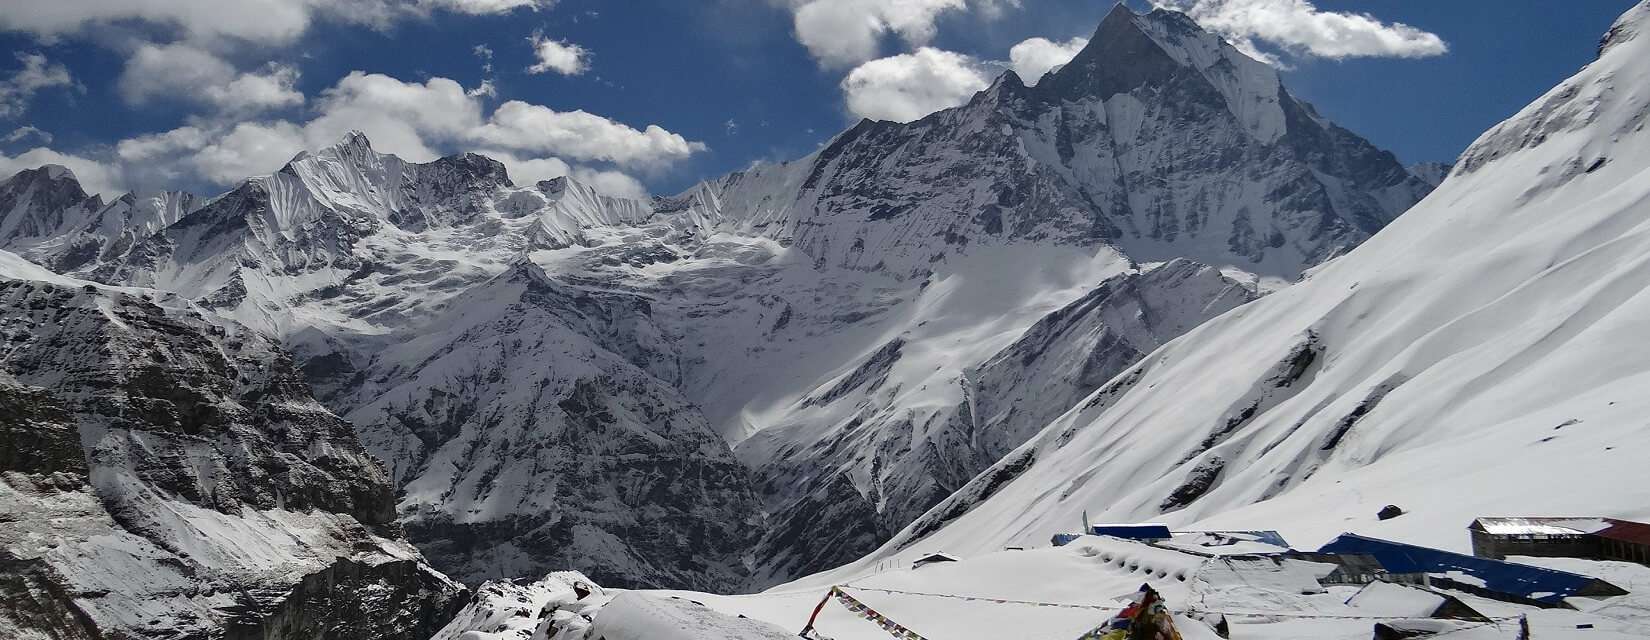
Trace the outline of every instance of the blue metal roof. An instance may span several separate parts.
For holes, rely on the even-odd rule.
[[[1444,574],[1437,577],[1449,580],[1449,572],[1457,572],[1472,578],[1451,580],[1459,584],[1475,587],[1473,577],[1483,583],[1480,589],[1546,604],[1556,605],[1600,581],[1589,576],[1489,559],[1345,533],[1322,547],[1320,553],[1352,554],[1356,553],[1369,554],[1377,558],[1388,572],[1396,574],[1409,573]]]
[[[1135,540],[1158,540],[1171,538],[1172,534],[1167,525],[1152,523],[1150,524],[1092,524],[1090,534],[1099,535]]]

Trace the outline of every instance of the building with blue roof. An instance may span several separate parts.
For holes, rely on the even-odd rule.
[[[1627,594],[1620,587],[1589,576],[1468,555],[1413,545],[1344,533],[1319,549],[1319,553],[1344,554],[1365,554],[1375,557],[1387,572],[1395,574],[1421,573],[1427,575],[1433,586],[1461,591],[1499,600],[1545,607],[1569,607],[1564,599],[1572,597],[1605,597]]]
[[[1137,524],[1095,524],[1090,526],[1089,535],[1105,536],[1140,541],[1147,541],[1166,540],[1172,538],[1172,534],[1167,524],[1155,523],[1141,523]]]

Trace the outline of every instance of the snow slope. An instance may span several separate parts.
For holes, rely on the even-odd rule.
[[[1361,247],[1313,272],[1307,281],[1226,314],[1154,352],[863,561],[806,582],[825,585],[931,548],[974,554],[1006,544],[1041,543],[1054,533],[1071,530],[1085,509],[1098,521],[1155,520],[1228,529],[1274,528],[1308,548],[1344,530],[1459,550],[1469,546],[1462,528],[1480,514],[1559,512],[1644,519],[1650,513],[1650,473],[1641,454],[1650,447],[1650,349],[1642,339],[1650,320],[1650,40],[1650,3],[1641,3],[1624,15],[1602,45],[1598,60],[1477,140],[1439,190]],[[1377,522],[1375,512],[1390,502],[1408,514]]]
[[[1519,616],[1528,615],[1533,637],[1624,640],[1650,634],[1650,627],[1622,607],[1638,604],[1626,596],[1599,603],[1592,612],[1541,609],[1456,595],[1492,619],[1488,622],[1414,619],[1411,609],[1395,610],[1377,598],[1354,599],[1358,587],[1322,586],[1315,580],[1322,564],[1254,556],[1206,557],[1114,538],[1084,537],[1064,547],[984,551],[955,562],[934,564],[914,569],[899,561],[884,561],[865,574],[840,583],[847,594],[895,622],[929,639],[1076,638],[1115,615],[1144,583],[1161,593],[1180,633],[1186,640],[1218,638],[1205,621],[1226,618],[1233,640],[1368,640],[1376,623],[1400,622],[1451,631],[1448,637],[1475,640],[1515,640]],[[813,585],[792,585],[753,595],[727,596],[680,592],[661,593],[703,603],[715,611],[769,622],[794,633],[802,628],[833,582]],[[890,634],[831,599],[821,609],[814,630],[823,637],[839,640],[885,640]],[[597,624],[622,625],[636,613],[602,609],[595,617]],[[1443,598],[1417,590],[1412,592],[1435,602]],[[1578,569],[1595,570],[1595,563],[1581,562]],[[1593,625],[1578,631],[1577,624]]]

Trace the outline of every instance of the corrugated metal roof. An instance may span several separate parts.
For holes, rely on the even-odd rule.
[[[1528,600],[1555,605],[1601,581],[1590,576],[1494,560],[1412,545],[1349,534],[1343,534],[1318,550],[1323,553],[1365,553],[1375,556],[1390,573],[1425,573],[1462,582],[1459,575],[1463,574],[1482,583],[1480,588]]]
[[[1595,532],[1607,527],[1606,520],[1601,518],[1557,517],[1486,517],[1475,520],[1474,527],[1492,535],[1582,535]]]
[[[1599,537],[1643,545],[1650,545],[1650,524],[1614,519],[1604,519],[1608,526],[1596,532]]]

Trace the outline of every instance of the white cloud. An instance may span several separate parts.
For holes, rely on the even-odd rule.
[[[935,36],[937,17],[947,12],[964,10],[969,6],[964,0],[793,0],[795,36],[823,66],[845,67],[876,58],[879,54],[882,39],[889,33],[896,34],[910,45],[924,45]],[[976,5],[996,9],[1000,2],[976,0]]]
[[[230,184],[251,176],[270,173],[290,160],[305,144],[305,132],[297,125],[282,120],[270,123],[243,122],[236,125],[225,134],[216,138],[187,159],[196,174],[220,185]]]
[[[43,89],[74,86],[74,81],[65,65],[49,62],[43,54],[22,52],[18,52],[14,55],[23,64],[22,68],[4,80],[0,80],[0,118],[14,117],[23,113],[34,95]]]
[[[571,175],[573,168],[564,161],[554,157],[532,158],[522,158],[509,151],[493,149],[481,149],[476,152],[494,159],[504,164],[511,181],[518,185],[535,184],[544,180]]]
[[[564,41],[551,39],[540,32],[535,32],[528,40],[532,44],[537,62],[526,70],[532,74],[540,74],[550,72],[571,76],[582,75],[589,67],[590,52],[581,46]]]
[[[385,28],[398,19],[424,17],[437,10],[475,15],[502,14],[519,9],[548,8],[552,0],[108,0],[0,0],[0,30],[27,32],[44,39],[54,39],[115,22],[135,21],[176,30],[184,41],[209,42],[230,38],[266,45],[290,44],[303,35],[318,17]]]
[[[208,139],[206,132],[195,126],[186,126],[161,133],[149,134],[123,140],[116,145],[116,156],[125,162],[143,162],[174,155],[180,152],[194,150],[206,146]]]
[[[50,144],[54,138],[50,133],[29,125],[25,125],[15,129],[5,136],[0,136],[0,143],[13,144],[20,142],[31,137],[35,138],[42,144]]]
[[[1353,57],[1397,57],[1410,58],[1442,55],[1448,51],[1448,45],[1438,35],[1401,23],[1386,23],[1366,13],[1322,11],[1308,0],[1156,0],[1158,5],[1185,12],[1204,27],[1225,37],[1241,50],[1265,62],[1276,63],[1275,59],[1260,50],[1257,41],[1276,46],[1298,55],[1339,59]]]
[[[402,81],[385,75],[352,72],[322,94],[313,105],[317,115],[306,122],[274,120],[216,124],[209,121],[121,141],[115,148],[115,158],[131,180],[147,186],[168,186],[184,175],[220,185],[275,171],[298,152],[332,145],[353,129],[363,131],[378,149],[420,163],[454,152],[476,149],[503,162],[514,180],[524,184],[568,174],[589,181],[610,194],[633,196],[643,192],[640,182],[620,171],[572,163],[605,163],[648,170],[662,168],[707,148],[655,125],[640,130],[584,111],[564,113],[519,101],[507,102],[488,114],[476,92],[446,78],[433,78],[423,83]]]
[[[272,64],[256,72],[240,73],[230,64],[210,52],[185,44],[142,44],[129,57],[118,84],[123,100],[138,105],[160,100],[187,101],[205,104],[222,113],[245,114],[301,105],[305,97],[294,88],[298,77],[297,70],[288,66]]]
[[[528,185],[555,178],[568,176],[607,195],[635,199],[646,199],[650,194],[640,181],[628,174],[614,170],[604,170],[583,166],[572,166],[556,157],[522,158],[509,151],[493,149],[484,149],[477,152],[495,159],[504,164],[511,179],[516,185]]]
[[[483,122],[483,108],[479,99],[454,80],[437,77],[422,83],[401,81],[386,75],[356,71],[349,74],[322,95],[316,108],[320,115],[305,125],[305,149],[330,145],[351,130],[363,130],[380,150],[386,150],[415,161],[427,161],[442,155],[437,150],[469,141]]]
[[[1086,38],[1076,37],[1063,43],[1055,42],[1039,36],[1023,41],[1010,49],[1010,66],[1022,80],[1029,84],[1036,84],[1041,77],[1055,68],[1066,64],[1090,42]]]
[[[635,199],[647,199],[650,194],[644,185],[633,177],[622,172],[609,170],[600,170],[584,167],[575,169],[572,175],[574,179],[590,186],[604,194],[617,197]]]
[[[654,124],[640,130],[585,111],[558,112],[546,107],[518,101],[510,101],[499,106],[486,123],[471,133],[475,140],[487,144],[516,150],[555,154],[580,160],[594,160],[650,169],[683,159],[708,148],[703,143],[691,141]]]
[[[854,69],[841,84],[850,112],[865,118],[903,122],[913,121],[939,110],[962,104],[975,93],[989,86],[991,69],[966,55],[925,47],[914,52],[870,61]]]
[[[67,154],[44,147],[37,147],[11,157],[0,152],[0,179],[8,178],[23,170],[36,168],[48,164],[63,165],[73,172],[84,190],[91,194],[102,194],[107,201],[128,191],[117,169],[98,161],[85,157]]]
[[[534,10],[547,9],[554,5],[555,0],[422,0],[421,4],[427,7],[441,9],[473,15],[491,15],[507,13],[519,9],[530,9]]]

